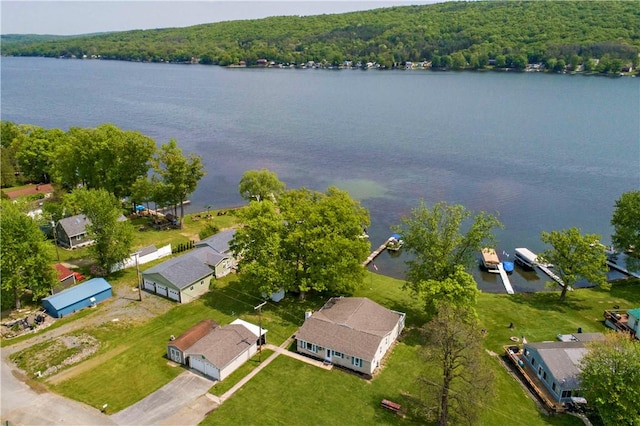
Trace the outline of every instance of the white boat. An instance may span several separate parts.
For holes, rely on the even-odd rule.
[[[488,272],[493,273],[499,273],[499,269],[500,261],[496,252],[494,248],[484,248],[481,250],[482,260],[482,265]]]
[[[387,241],[386,248],[391,251],[398,251],[403,246],[404,242],[402,239],[401,235],[397,234],[393,234]]]
[[[527,268],[532,269],[538,264],[538,258],[536,254],[526,248],[515,248],[515,261],[522,266]]]

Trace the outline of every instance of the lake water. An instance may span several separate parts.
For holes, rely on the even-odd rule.
[[[243,204],[236,187],[244,170],[268,168],[291,188],[303,186],[322,191],[332,184],[347,190],[370,211],[372,224],[368,231],[375,248],[391,234],[390,228],[423,199],[429,204],[439,201],[461,204],[474,211],[482,210],[498,214],[506,229],[497,231],[498,253],[512,253],[515,246],[543,251],[539,233],[576,226],[586,233],[599,233],[604,244],[610,243],[610,221],[615,200],[625,191],[640,189],[640,78],[606,78],[547,74],[397,71],[393,72],[261,69],[226,69],[220,67],[33,58],[1,58],[1,119],[53,128],[87,127],[109,122],[153,137],[160,144],[174,137],[185,152],[194,151],[202,157],[208,173],[192,196],[191,210],[203,210],[206,204],[219,208]],[[510,277],[516,292],[542,289],[547,278],[540,273],[517,271]],[[385,253],[376,262],[380,273],[402,278],[405,270],[404,260]],[[473,269],[481,290],[505,292],[498,277]]]

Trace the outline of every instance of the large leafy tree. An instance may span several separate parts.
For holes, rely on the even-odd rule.
[[[446,280],[458,273],[458,266],[468,268],[474,263],[477,253],[484,247],[494,245],[493,229],[502,226],[495,216],[483,212],[476,214],[472,219],[472,212],[459,205],[449,205],[443,202],[436,203],[430,209],[422,200],[419,206],[413,209],[410,215],[402,220],[402,224],[395,228],[405,242],[406,249],[412,254],[412,259],[408,260],[407,286],[416,293],[424,293],[427,286],[445,285]],[[439,290],[428,290],[432,294],[438,294]]]
[[[472,275],[468,273],[462,265],[457,265],[453,274],[439,281],[431,280],[423,280],[418,283],[418,295],[424,304],[425,311],[430,318],[437,313],[439,304],[443,302],[455,307],[475,312],[475,307],[479,291],[475,280]]]
[[[82,211],[92,223],[88,227],[88,234],[96,241],[89,249],[103,273],[108,274],[116,264],[130,256],[133,239],[133,228],[129,222],[121,219],[122,214],[117,197],[103,189],[89,190],[82,188],[73,191],[74,196],[79,200],[82,206]]]
[[[268,199],[261,202],[250,202],[246,208],[238,210],[237,215],[243,227],[237,231],[230,245],[233,252],[241,259],[238,265],[238,271],[243,282],[247,283],[252,288],[257,288],[260,292],[268,294],[284,287],[285,280],[284,275],[287,268],[282,252],[282,239],[285,234],[285,224],[275,204]]]
[[[262,170],[249,170],[244,173],[239,183],[239,191],[242,198],[249,201],[252,200],[261,201],[268,198],[277,198],[285,189],[285,184],[279,180],[276,173],[263,168]]]
[[[599,242],[601,238],[595,234],[584,234],[574,227],[566,230],[541,233],[541,241],[552,246],[539,255],[541,261],[552,264],[556,274],[563,282],[560,298],[564,302],[568,290],[574,286],[580,279],[585,279],[594,284],[601,286],[606,286],[607,259],[604,248]]]
[[[246,211],[242,215],[244,226],[236,232],[233,245],[235,253],[241,255],[240,272],[248,271],[248,279],[259,284],[260,291],[268,293],[282,289],[296,291],[302,294],[309,290],[328,291],[334,294],[349,294],[362,284],[365,274],[362,264],[369,251],[369,242],[361,237],[363,228],[369,225],[368,212],[344,191],[331,187],[324,194],[303,188],[284,192],[279,199],[277,205],[268,199],[261,202],[252,201]]]
[[[167,143],[162,145],[157,155],[153,160],[153,168],[163,189],[161,198],[166,198],[169,203],[175,205],[180,205],[180,226],[182,227],[184,216],[184,202],[190,194],[194,192],[200,179],[206,174],[200,157],[192,153],[185,157],[174,138]]]
[[[472,311],[443,302],[438,305],[438,315],[422,328],[426,341],[420,353],[426,363],[424,372],[418,378],[424,390],[420,410],[424,416],[442,426],[450,424],[474,424],[484,405],[491,397],[493,390],[493,376],[491,370],[486,364],[482,342],[482,334],[476,318]]]
[[[2,244],[0,244],[0,263],[1,283],[3,307],[5,307],[5,301],[10,301],[17,309],[22,305],[20,301],[25,291],[30,290],[35,298],[39,298],[48,294],[56,282],[56,274],[52,264],[54,258],[53,247],[45,238],[35,221],[24,213],[18,204],[3,199],[0,203],[0,233],[2,237]]]
[[[640,191],[630,191],[623,194],[615,203],[615,209],[611,221],[614,228],[614,233],[612,236],[612,242],[614,246],[622,250],[633,250],[627,263],[630,268],[634,270],[640,267]]]
[[[590,405],[596,408],[606,425],[621,425],[636,426],[640,425],[640,370],[640,342],[623,333],[608,333],[604,341],[591,343],[588,353],[581,359],[581,371],[580,375],[581,385],[585,396]]]
[[[124,131],[111,124],[104,124],[95,128],[71,128],[67,133],[67,143],[60,144],[55,153],[55,164],[54,171],[56,180],[68,188],[72,188],[80,184],[89,189],[103,188],[120,198],[131,195],[133,185],[136,180],[147,175],[150,167],[150,161],[156,149],[155,142],[150,138],[134,131]]]

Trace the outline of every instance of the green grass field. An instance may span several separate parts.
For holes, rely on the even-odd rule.
[[[426,322],[421,303],[402,287],[403,281],[370,273],[356,296],[368,297],[386,307],[407,313],[405,332],[377,375],[370,382],[338,369],[326,371],[283,356],[278,357],[231,398],[206,418],[203,424],[389,424],[421,424],[412,411],[420,391],[416,380],[423,367],[418,353],[420,339],[416,330]],[[56,385],[49,385],[55,391],[98,408],[108,402],[110,413],[116,412],[138,401],[176,377],[183,369],[169,365],[166,355],[166,344],[170,335],[177,336],[204,318],[211,318],[224,325],[239,317],[257,325],[259,318],[254,308],[263,298],[252,289],[244,287],[234,275],[215,281],[208,295],[188,304],[175,306],[165,314],[143,323],[110,323],[84,330],[101,341],[100,351],[84,362],[97,364]],[[510,337],[526,337],[528,341],[554,340],[557,334],[575,333],[579,327],[585,332],[604,331],[602,312],[617,305],[622,309],[640,306],[640,281],[614,283],[610,290],[588,289],[569,292],[566,302],[561,303],[557,292],[525,293],[512,295],[480,294],[477,309],[482,326],[486,330],[485,349],[502,355],[504,345],[512,344]],[[510,425],[516,422],[532,425],[580,425],[580,421],[568,415],[550,417],[540,412],[535,403],[502,366],[497,357],[486,354],[496,378],[494,398],[482,409],[481,425]],[[305,311],[320,308],[328,297],[310,294],[303,300],[291,295],[279,303],[268,303],[262,310],[262,327],[268,330],[267,341],[279,346],[303,323]],[[184,229],[158,231],[152,230],[136,231],[135,247],[186,243],[199,233],[206,222],[186,216]],[[108,279],[115,288],[136,285],[136,271],[130,269],[113,274]],[[255,366],[252,360],[231,377],[210,389],[215,395],[224,392]],[[406,418],[399,417],[379,408],[380,400],[385,398],[398,402],[407,408]],[[234,225],[236,220],[233,214],[218,216],[213,212],[213,221],[221,230]],[[63,260],[73,261],[87,258],[87,249],[60,252]],[[106,304],[95,310],[86,310],[58,322],[64,324],[109,308]],[[32,335],[1,342],[3,346],[26,339]],[[164,260],[160,260],[143,266],[142,271]]]
[[[333,424],[414,424],[421,422],[412,415],[411,407],[419,391],[416,379],[422,368],[418,353],[419,341],[413,329],[424,323],[420,304],[403,289],[401,281],[373,274],[356,295],[369,297],[391,308],[407,312],[407,330],[380,371],[371,382],[337,369],[328,372],[288,358],[280,356],[205,420],[203,424],[315,424],[326,422]],[[249,289],[243,288],[234,275],[217,282],[212,291],[196,302],[174,307],[169,312],[142,325],[130,328],[111,324],[88,331],[103,342],[102,354],[112,352],[114,356],[105,358],[100,367],[74,377],[54,387],[57,392],[97,407],[109,402],[109,412],[115,412],[134,403],[167,383],[183,370],[168,365],[165,354],[168,335],[178,335],[203,318],[213,318],[223,325],[239,317],[256,324],[259,318],[253,308],[261,298]],[[575,332],[579,326],[585,332],[605,330],[602,321],[602,311],[616,305],[624,308],[640,305],[640,282],[614,284],[610,292],[594,289],[580,290],[570,293],[565,303],[559,303],[557,293],[517,294],[513,296],[486,294],[480,296],[478,311],[483,326],[487,329],[485,348],[500,354],[503,346],[511,343],[508,337],[525,335],[529,341],[553,340],[556,334]],[[534,402],[506,371],[495,357],[491,357],[490,364],[496,375],[495,397],[482,411],[481,424],[504,425],[525,421],[527,425],[579,425],[579,420],[567,415],[550,417],[539,412]],[[267,338],[270,343],[281,344],[302,324],[305,310],[321,307],[326,298],[312,297],[302,300],[290,296],[278,304],[270,303],[263,309],[262,324],[269,331]],[[378,408],[382,398],[394,400],[409,408],[404,419]],[[222,389],[215,387],[211,390],[218,395]],[[514,329],[509,328],[509,322],[514,322]],[[113,380],[124,376],[128,380]]]

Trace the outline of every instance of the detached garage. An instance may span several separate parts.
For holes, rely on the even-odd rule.
[[[54,295],[42,299],[43,306],[51,316],[58,318],[65,316],[87,307],[94,305],[107,299],[112,296],[112,287],[104,278],[94,278],[82,284],[77,285]]]

